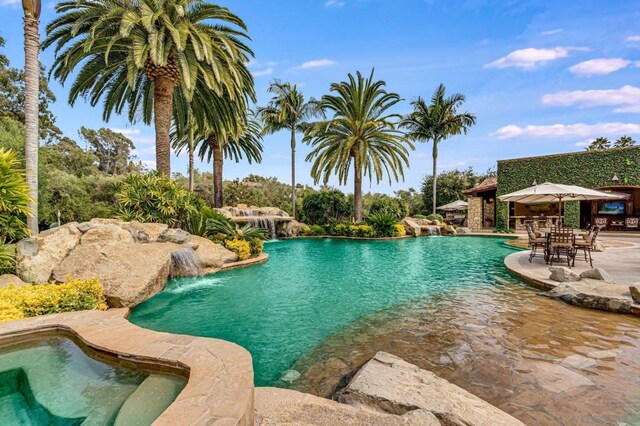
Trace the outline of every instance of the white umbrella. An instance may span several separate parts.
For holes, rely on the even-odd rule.
[[[458,200],[451,203],[438,207],[437,208],[438,210],[449,211],[454,211],[467,210],[468,208],[468,203],[464,201],[460,200]]]
[[[547,182],[542,184],[537,185],[497,197],[502,201],[511,202],[515,202],[523,204],[537,204],[555,202],[559,203],[560,211],[560,222],[562,218],[562,202],[569,201],[613,200],[625,199],[628,198],[628,194],[611,193],[570,185],[556,184]]]

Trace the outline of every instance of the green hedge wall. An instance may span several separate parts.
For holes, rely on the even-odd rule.
[[[597,151],[590,151],[499,161],[497,170],[498,178],[497,196],[502,195],[531,186],[534,181],[538,183],[548,182],[575,185],[591,188],[595,188],[616,185],[640,185],[640,146],[612,149]],[[580,212],[579,202],[568,202],[565,206],[565,223],[572,226],[579,226]],[[507,228],[507,203],[499,202],[497,206],[497,228]],[[614,175],[618,175],[619,181],[614,183],[611,179]]]

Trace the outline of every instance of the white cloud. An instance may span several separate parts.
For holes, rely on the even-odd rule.
[[[345,2],[341,0],[326,0],[325,5],[326,8],[336,8],[343,7],[345,4]]]
[[[640,87],[626,85],[618,89],[590,90],[564,91],[543,95],[541,104],[559,106],[577,106],[581,108],[604,106],[615,106],[614,112],[623,113],[640,113]]]
[[[640,43],[640,35],[635,35],[627,37],[626,41],[628,42],[635,43]]]
[[[622,134],[640,134],[640,124],[630,123],[608,122],[592,124],[581,123],[569,124],[539,125],[530,125],[523,127],[512,125],[505,126],[490,135],[499,139],[528,138],[571,138],[576,137],[585,138],[603,136],[618,136]]]
[[[599,75],[606,75],[625,68],[631,64],[631,61],[621,58],[601,58],[599,59],[594,59],[585,61],[572,66],[568,69],[574,74],[586,76]]]
[[[560,33],[564,30],[561,29],[555,29],[546,31],[540,33],[540,35],[544,36],[548,36]]]
[[[330,66],[335,64],[335,62],[331,60],[327,59],[320,59],[318,60],[313,60],[305,62],[294,68],[297,69],[311,69]]]
[[[263,70],[261,70],[251,71],[251,74],[255,77],[269,76],[269,75],[273,74],[274,69],[270,67]]]
[[[528,70],[558,59],[568,57],[570,52],[574,50],[588,50],[585,48],[563,47],[557,47],[549,49],[542,49],[534,48],[518,49],[484,66],[488,68],[503,68],[514,67]]]
[[[111,128],[110,130],[116,132],[121,133],[132,141],[136,147],[141,144],[143,145],[154,144],[155,142],[155,137],[143,134],[142,130],[135,128]]]

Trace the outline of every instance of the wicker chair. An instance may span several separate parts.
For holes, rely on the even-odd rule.
[[[531,250],[529,258],[529,262],[531,263],[533,259],[537,254],[537,249],[541,247],[543,255],[546,259],[546,252],[547,240],[544,236],[543,238],[540,233],[534,230],[532,224],[527,224],[526,228],[528,236],[528,246]]]
[[[573,264],[575,267],[575,259],[579,250],[582,250],[584,255],[584,260],[589,263],[591,268],[593,268],[593,261],[591,253],[595,248],[596,241],[600,228],[594,225],[585,235],[580,238],[576,238],[574,242],[574,253]]]
[[[572,260],[574,256],[574,249],[575,237],[572,229],[570,228],[557,227],[551,230],[549,239],[548,258],[550,264],[553,265],[554,259],[560,260],[560,256],[562,255],[566,256],[567,266],[571,267]]]

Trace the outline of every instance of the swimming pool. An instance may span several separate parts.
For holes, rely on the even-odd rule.
[[[129,319],[135,324],[155,330],[225,339],[242,345],[253,355],[256,386],[272,385],[296,378],[297,372],[289,370],[298,360],[327,338],[369,314],[411,301],[423,299],[455,289],[483,286],[494,286],[509,278],[503,264],[504,257],[513,251],[499,238],[461,237],[431,237],[390,241],[362,241],[319,239],[306,239],[270,242],[264,246],[271,259],[265,264],[204,277],[176,279],[170,282],[165,290],[134,309]]]

